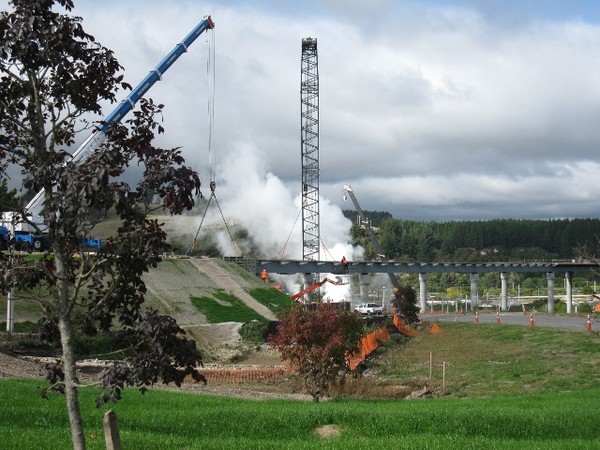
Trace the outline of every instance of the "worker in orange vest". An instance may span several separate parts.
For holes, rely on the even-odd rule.
[[[261,278],[266,284],[268,279],[268,275],[266,271],[266,270],[263,269],[262,273],[261,274]]]
[[[344,255],[341,261],[341,263],[345,272],[348,271],[348,262]]]

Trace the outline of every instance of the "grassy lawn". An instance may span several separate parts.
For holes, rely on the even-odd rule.
[[[600,387],[600,334],[537,327],[533,328],[519,326],[487,324],[441,323],[441,334],[422,333],[402,346],[387,346],[381,356],[371,363],[379,369],[380,376],[389,379],[409,380],[426,384],[429,377],[429,353],[433,356],[433,379],[439,382],[442,376],[442,363],[446,361],[446,384],[448,392],[455,396],[466,397],[494,395],[498,393],[520,395],[528,393],[550,393]]]
[[[600,449],[600,414],[596,406],[600,400],[600,389],[588,389],[576,392],[470,399],[456,398],[404,401],[378,401],[336,400],[318,403],[283,400],[247,400],[154,390],[142,396],[135,390],[127,391],[123,400],[112,407],[118,416],[123,449],[312,449],[316,448],[339,449],[392,448],[413,449],[441,448],[448,449]],[[69,448],[70,441],[63,397],[55,396],[43,401],[36,394],[40,383],[34,381],[0,380],[3,401],[0,410],[0,429],[1,449],[46,449]],[[101,424],[104,411],[94,408],[95,389],[83,389],[82,404],[88,449],[105,449]],[[334,425],[341,435],[327,438],[319,437],[315,430],[325,425]]]
[[[368,364],[389,382],[410,382],[423,385],[429,384],[429,352],[434,355],[433,379],[439,383],[442,360],[447,363],[447,386],[450,396],[418,400],[362,400],[346,398],[317,403],[287,400],[247,400],[154,389],[142,396],[135,390],[127,390],[122,401],[112,406],[118,415],[123,447],[127,449],[349,449],[382,448],[420,449],[600,449],[600,370],[600,338],[597,334],[528,327],[442,323],[442,334],[423,333],[408,342],[388,342]],[[0,379],[0,449],[53,449],[71,447],[63,396],[55,395],[44,401],[38,396],[42,381]],[[82,406],[88,449],[104,449],[102,418],[107,409],[97,410],[93,402],[99,391],[87,388],[82,390]],[[332,425],[341,434],[326,438],[318,436],[317,429]]]

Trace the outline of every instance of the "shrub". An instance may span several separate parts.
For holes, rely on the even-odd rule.
[[[395,296],[392,301],[393,305],[397,310],[398,314],[409,324],[416,323],[419,321],[419,309],[417,306],[417,295],[415,289],[411,286],[400,286],[395,292]]]
[[[269,339],[270,344],[280,350],[283,359],[291,362],[297,369],[306,389],[316,402],[321,396],[329,394],[331,387],[343,382],[348,370],[347,355],[356,349],[362,334],[363,328],[362,320],[357,313],[345,310],[339,310],[329,304],[319,304],[316,309],[309,310],[298,306],[283,313],[277,333]]]

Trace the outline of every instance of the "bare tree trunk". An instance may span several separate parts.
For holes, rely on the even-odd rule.
[[[79,450],[83,450],[86,448],[78,396],[78,382],[76,372],[75,358],[73,352],[71,342],[72,327],[68,318],[59,318],[59,328],[61,337],[63,362],[65,375],[65,390],[68,415],[71,429],[73,448]]]
[[[72,346],[72,324],[70,319],[71,311],[71,306],[69,302],[69,288],[68,284],[65,280],[64,264],[62,258],[65,256],[56,251],[55,256],[56,271],[59,280],[58,285],[59,308],[58,309],[58,324],[60,333],[62,349],[62,355],[65,378],[65,385],[66,403],[71,431],[73,447],[76,450],[85,450],[86,446],[84,433],[78,396],[78,380],[76,374],[76,360]]]

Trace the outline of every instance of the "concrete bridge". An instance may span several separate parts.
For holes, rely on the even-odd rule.
[[[426,310],[427,288],[427,275],[431,273],[465,273],[470,275],[470,302],[472,310],[477,307],[478,295],[479,275],[483,273],[499,273],[501,278],[501,309],[505,311],[508,307],[508,273],[531,273],[546,274],[547,281],[548,313],[554,313],[554,283],[556,274],[564,274],[566,289],[566,299],[567,313],[572,313],[573,288],[572,283],[573,274],[578,273],[600,272],[600,266],[594,262],[560,261],[521,263],[511,262],[465,263],[439,263],[381,262],[350,262],[346,271],[340,262],[330,261],[271,260],[257,260],[252,262],[255,274],[260,275],[264,269],[267,273],[288,274],[332,274],[337,275],[358,274],[361,281],[361,295],[366,299],[368,282],[367,275],[374,273],[410,274],[419,273],[419,295],[421,312]]]

